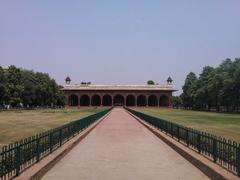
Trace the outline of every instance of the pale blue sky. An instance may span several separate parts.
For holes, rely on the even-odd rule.
[[[149,78],[163,85],[169,75],[173,78],[176,88],[181,89],[187,73],[191,71],[199,74],[204,65],[218,66],[226,57],[234,58],[240,56],[240,0],[234,0],[180,0],[156,1],[152,0],[100,1],[87,0],[83,1],[43,0],[36,1],[30,0],[0,0],[0,65],[6,67],[12,64],[21,67],[49,73],[60,84],[64,84],[64,79],[68,73],[75,84],[84,81],[90,81],[96,84],[145,84]]]

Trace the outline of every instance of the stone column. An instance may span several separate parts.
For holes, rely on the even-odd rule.
[[[169,100],[169,107],[171,107],[172,109],[173,105],[173,96],[171,95],[168,96]]]
[[[101,100],[100,104],[100,107],[104,106],[103,105],[103,95],[99,95],[100,97],[100,102]]]
[[[161,95],[159,96],[157,96],[158,104],[159,109],[160,107],[160,99]]]
[[[112,100],[112,106],[114,106],[114,96],[111,96]]]
[[[80,108],[80,97],[82,96],[78,95],[78,108]]]
[[[69,98],[69,95],[66,94],[64,98],[65,106],[65,108],[69,108],[69,100],[68,102]]]
[[[91,101],[92,99],[92,95],[89,95],[89,107],[93,106],[92,105]]]
[[[123,95],[124,101],[123,106],[126,106],[126,95]]]
[[[146,95],[145,98],[146,96],[146,107],[148,107],[148,97],[150,96]]]

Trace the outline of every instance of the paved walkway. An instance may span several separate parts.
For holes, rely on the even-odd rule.
[[[132,117],[123,108],[115,108],[95,129],[58,163],[42,178],[46,180],[78,180],[82,179],[91,180],[118,180],[161,179],[165,180],[176,179],[187,179],[191,180],[204,179],[208,179],[205,175],[173,150]]]

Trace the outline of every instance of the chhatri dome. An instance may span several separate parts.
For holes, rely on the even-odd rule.
[[[70,84],[71,80],[69,76],[68,75],[65,79],[66,84]]]

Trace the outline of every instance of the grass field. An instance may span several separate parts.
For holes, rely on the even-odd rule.
[[[82,108],[80,109],[62,109],[54,110],[50,109],[42,110],[31,110],[9,111],[0,111],[0,146],[2,146],[26,137],[28,137],[36,134],[59,126],[71,121],[80,119],[87,116],[101,111],[106,108]]]
[[[240,115],[238,114],[229,114],[221,113],[205,112],[191,111],[185,110],[157,108],[134,108],[134,109],[153,116],[166,120],[183,125],[189,127],[195,128],[195,129],[207,132],[230,139],[234,140],[240,143]]]
[[[4,111],[0,112],[0,146],[2,146],[26,137],[28,137],[36,134],[59,126],[71,121],[79,119],[98,112],[104,110],[104,108],[84,108],[80,109],[71,109],[53,110],[49,109],[45,110],[33,110],[11,111]],[[234,140],[240,143],[240,115],[236,114],[230,114],[192,111],[163,108],[134,108],[137,110],[159,118],[174,122],[182,125],[190,127]]]

